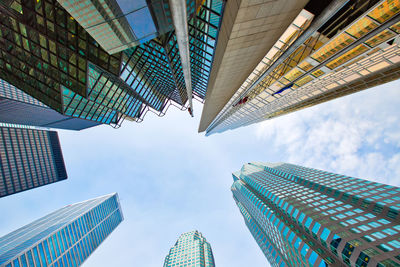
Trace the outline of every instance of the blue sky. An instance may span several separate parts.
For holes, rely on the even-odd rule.
[[[166,116],[161,118],[149,113],[143,123],[139,124],[126,121],[120,129],[102,126],[78,132],[70,131],[58,131],[69,176],[68,180],[0,199],[0,208],[3,215],[0,221],[0,236],[5,234],[65,205],[113,192],[119,193],[125,220],[91,256],[83,265],[88,267],[111,266],[162,266],[164,258],[181,233],[195,229],[200,230],[211,244],[217,266],[241,267],[246,266],[270,266],[248,230],[231,196],[232,172],[239,170],[244,163],[253,161],[288,162],[400,186],[400,80],[255,125],[207,137],[197,132],[202,105],[195,103],[195,118],[191,118],[188,113],[170,107]]]

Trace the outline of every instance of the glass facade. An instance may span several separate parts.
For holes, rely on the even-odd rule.
[[[239,172],[233,173],[234,182],[232,188],[233,196],[247,226],[272,266],[400,266],[400,225],[399,221],[400,203],[400,188],[328,172],[285,163],[274,164],[254,162],[245,164]]]
[[[112,194],[66,206],[8,234],[0,238],[0,265],[8,267],[38,267],[49,266],[59,267],[78,266],[82,265],[89,256],[121,222],[123,219],[122,211],[119,203],[118,194]]]
[[[304,9],[266,55],[209,126],[206,134],[221,132],[261,121],[285,114],[332,99],[400,78],[400,70],[398,66],[400,59],[399,31],[400,1],[396,0],[372,0],[358,3],[349,2],[336,12],[334,16],[318,29],[310,28],[310,34],[307,40],[300,44],[293,45],[303,32],[307,31],[315,15]],[[284,55],[285,51],[294,51]]]
[[[207,267],[215,267],[214,259],[210,244],[206,240],[201,233],[196,230],[189,232],[185,233],[180,236],[175,244],[170,250],[169,254],[165,257],[164,267],[180,266]]]
[[[17,128],[0,126],[0,197],[2,197],[48,184],[67,179],[67,175],[60,145],[57,132],[40,130],[25,128]]]
[[[119,127],[125,118],[140,122],[148,111],[152,111],[161,116],[165,114],[168,107],[173,104],[184,110],[188,100],[174,28],[170,28],[171,17],[167,1],[134,1],[127,7],[123,6],[126,1],[81,1],[77,6],[74,1],[38,0],[8,0],[1,3],[0,14],[0,36],[4,41],[0,43],[0,78],[40,101],[47,106],[65,115]],[[208,0],[204,1],[189,1],[188,12],[190,63],[192,78],[193,95],[200,100],[204,100],[223,10],[224,0]],[[119,52],[109,54],[102,45],[104,40],[114,45],[117,38],[127,39],[129,34],[141,41],[134,45],[129,45]],[[134,27],[130,23],[143,24]],[[151,33],[156,29],[156,37]],[[148,26],[153,29],[144,29]],[[104,39],[101,43],[98,38]]]
[[[88,32],[110,55],[138,45],[152,39],[173,29],[168,1],[152,1],[138,0],[134,1],[114,0],[81,1],[78,7],[75,1],[71,0],[57,0]],[[196,1],[188,1],[193,3]]]
[[[100,124],[91,121],[78,118],[74,118],[67,116],[61,114],[48,107],[36,99],[25,93],[14,86],[0,79],[0,122],[5,123],[34,126],[74,130],[80,130],[95,126]]]

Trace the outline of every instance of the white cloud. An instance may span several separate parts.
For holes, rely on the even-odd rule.
[[[119,193],[125,220],[89,258],[85,263],[86,267],[97,266],[161,266],[168,251],[182,232],[198,228],[211,244],[217,265],[233,267],[250,266],[268,266],[267,261],[247,228],[230,192],[232,181],[231,173],[240,169],[244,163],[254,161],[284,161],[398,185],[400,174],[400,141],[398,101],[399,97],[396,87],[400,87],[397,82],[304,110],[257,125],[207,137],[197,134],[198,122],[201,106],[196,104],[197,116],[194,120],[186,113],[171,108],[165,117],[159,118],[151,114],[139,125],[126,121],[118,131],[104,126],[78,132],[60,131],[60,139],[69,178],[65,181],[6,197],[0,203],[0,208],[6,216],[0,223],[0,235],[5,234],[67,204],[115,191]]]
[[[288,162],[350,175],[396,185],[400,184],[399,170],[400,150],[400,125],[398,105],[395,100],[399,99],[400,93],[398,89],[400,82],[395,82],[361,92],[284,116],[280,118],[276,118],[259,124],[256,130],[256,135],[259,140],[268,141],[273,149],[285,155]]]

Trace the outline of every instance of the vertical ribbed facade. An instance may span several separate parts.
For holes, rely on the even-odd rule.
[[[67,175],[57,132],[51,131],[47,131],[24,128],[0,127],[0,197],[2,197],[41,186],[63,180],[67,179]]]
[[[247,226],[263,252],[272,266],[400,266],[400,188],[342,175],[285,163],[273,164],[259,163],[246,163],[239,172],[233,173],[234,182],[232,186],[233,196]]]
[[[28,266],[32,267],[49,266],[55,267],[70,266],[80,266],[90,255],[120,223],[123,219],[122,211],[119,203],[118,194],[112,194],[66,206],[0,238],[0,266],[13,267],[23,267]]]
[[[195,230],[190,232],[185,233],[180,236],[175,244],[170,250],[169,254],[165,257],[164,267],[182,266],[205,267],[214,267],[215,265],[212,250],[210,245],[200,232]]]

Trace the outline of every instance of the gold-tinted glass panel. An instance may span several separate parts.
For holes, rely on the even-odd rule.
[[[328,67],[332,69],[333,69],[345,63],[350,60],[367,51],[368,51],[369,48],[366,46],[362,44],[358,46],[357,46],[349,51],[343,55],[334,60],[333,60],[326,65]]]
[[[312,80],[314,79],[312,77],[308,75],[309,76],[306,76],[295,83],[299,86],[302,86],[307,83],[311,81]]]
[[[313,68],[313,66],[309,63],[307,61],[303,61],[300,65],[299,63],[299,66],[302,70],[307,71]]]
[[[365,43],[369,45],[369,46],[374,47],[391,38],[395,36],[395,34],[389,30],[385,30],[370,39]]]
[[[283,77],[287,79],[287,80],[292,81],[294,80],[303,74],[303,72],[297,68],[296,68],[292,70],[291,71]]]
[[[395,32],[400,33],[400,22],[397,23],[390,27],[390,29],[394,30]]]
[[[345,31],[356,38],[359,38],[363,36],[374,29],[379,25],[367,17],[364,17],[356,22]]]
[[[314,77],[318,77],[324,74],[325,74],[325,72],[319,69],[311,73]]]
[[[368,15],[369,16],[378,21],[382,23],[389,19],[399,12],[400,10],[400,0],[387,0],[370,12]]]
[[[324,46],[319,50],[313,54],[312,58],[320,62],[324,61],[326,59],[335,54],[342,49],[347,46],[354,42],[354,40],[348,34],[344,33],[343,33],[336,37],[326,45]]]

